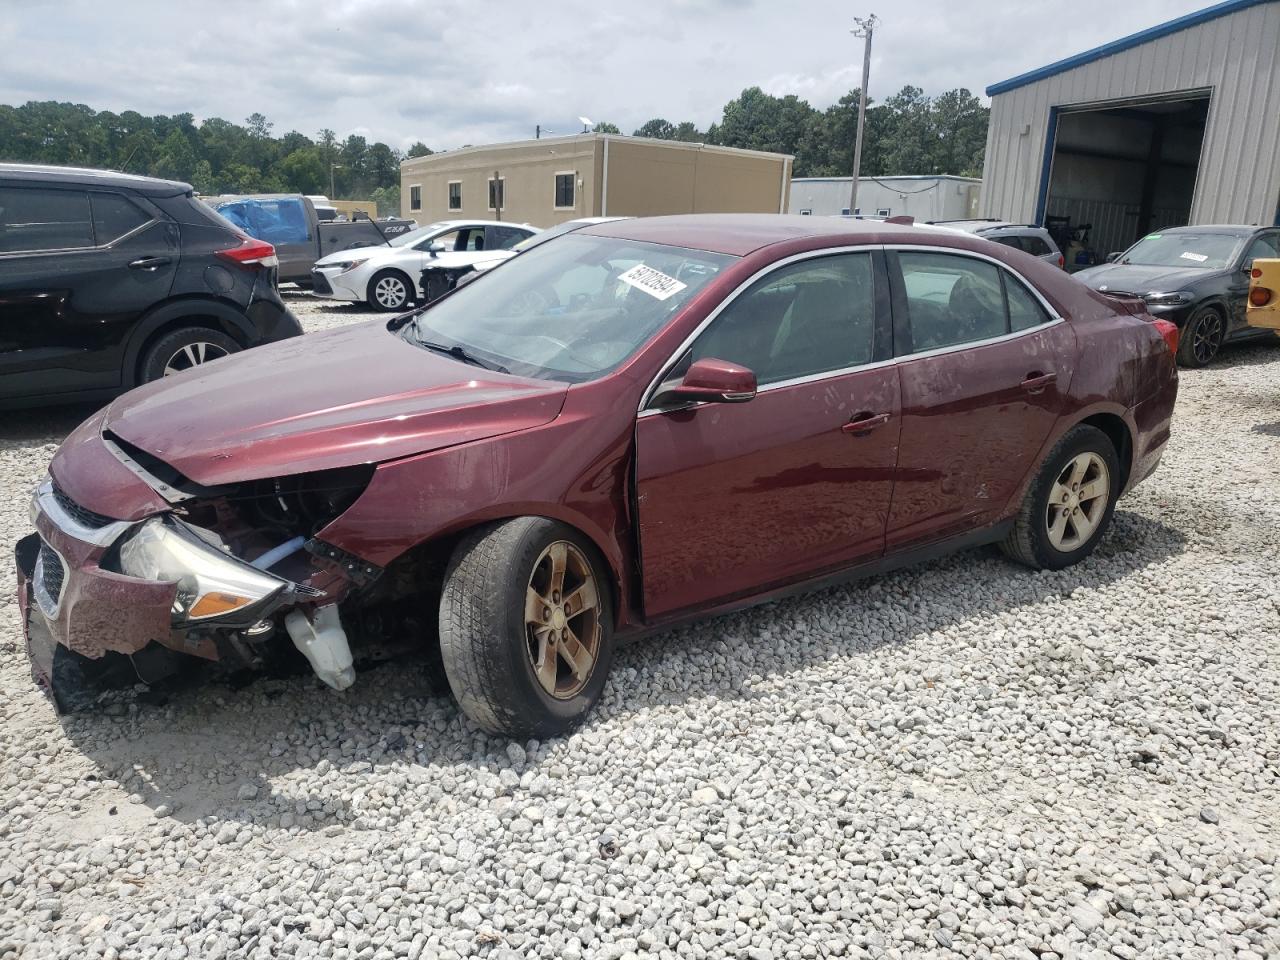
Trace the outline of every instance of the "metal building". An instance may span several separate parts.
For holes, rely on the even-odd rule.
[[[858,208],[855,213],[884,216],[911,215],[918,221],[973,218],[977,212],[977,201],[981,183],[979,179],[946,175],[913,175],[909,176],[859,177]],[[791,178],[789,209],[792,213],[819,215],[849,215],[851,177]]]
[[[445,219],[489,218],[522,221],[542,228],[577,218],[595,216],[637,216],[713,212],[786,212],[787,188],[790,178],[792,156],[702,144],[592,133],[458,149],[404,160],[401,165],[401,202],[403,215],[424,222]]]
[[[1090,247],[1102,253],[1122,249],[1151,229],[1191,223],[1280,224],[1280,0],[1230,0],[988,87],[992,102],[980,209],[984,216],[1044,224],[1049,217],[1069,217],[1072,225],[1092,224]]]

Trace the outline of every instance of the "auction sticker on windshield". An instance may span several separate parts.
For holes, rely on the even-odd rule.
[[[1201,263],[1207,261],[1208,257],[1207,255],[1187,251],[1180,254],[1181,258]]]
[[[653,268],[641,264],[637,265],[620,274],[618,279],[642,291],[659,300],[665,300],[685,289],[688,285]]]

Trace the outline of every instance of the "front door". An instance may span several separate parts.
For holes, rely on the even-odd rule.
[[[1070,325],[1057,320],[1020,279],[993,262],[961,254],[905,251],[890,256],[890,274],[895,286],[895,330],[902,389],[902,437],[886,547],[891,551],[963,533],[994,520],[1017,490],[1058,417],[1073,370],[1075,343]]]
[[[889,357],[887,299],[881,264],[869,253],[848,253],[810,258],[779,267],[750,286],[716,314],[669,376],[676,380],[691,361],[712,357],[741,364],[755,371],[759,389],[752,401],[736,404],[704,404],[643,410],[636,426],[636,487],[646,618],[660,618],[697,605],[743,597],[882,554],[901,424],[896,366],[878,361]]]

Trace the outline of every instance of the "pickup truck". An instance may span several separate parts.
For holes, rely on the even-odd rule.
[[[308,197],[296,194],[260,194],[256,195],[225,195],[203,198],[205,202],[221,215],[250,236],[274,244],[279,262],[279,281],[311,286],[311,270],[316,261],[329,254],[355,248],[385,245],[390,239],[408,232],[418,226],[414,220],[390,218],[375,221],[365,218],[349,221],[326,221],[319,218],[312,202]]]

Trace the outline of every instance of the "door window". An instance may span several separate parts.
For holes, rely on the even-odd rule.
[[[874,275],[869,253],[835,255],[797,262],[773,271],[731,302],[694,343],[690,359],[714,358],[740,364],[754,371],[760,386],[870,363],[874,355]]]
[[[898,256],[904,282],[911,333],[912,352],[920,352],[1000,336],[1009,331],[999,270],[993,264],[967,257],[945,254],[903,251]]]
[[[91,195],[94,232],[96,244],[102,246],[109,244],[149,222],[152,218],[123,195],[117,194],[96,193]]]
[[[1280,234],[1264,234],[1256,239],[1248,249],[1244,261],[1246,266],[1256,259],[1271,259],[1280,258]]]
[[[1023,241],[1023,248],[1029,253],[1035,256],[1043,256],[1051,254],[1051,250],[1043,238],[1033,235],[1022,237]]]
[[[491,236],[486,245],[489,249],[508,250],[529,236],[528,232],[509,227],[493,227],[489,229]]]
[[[82,191],[0,186],[0,253],[85,248],[93,245],[92,223],[88,194]]]

